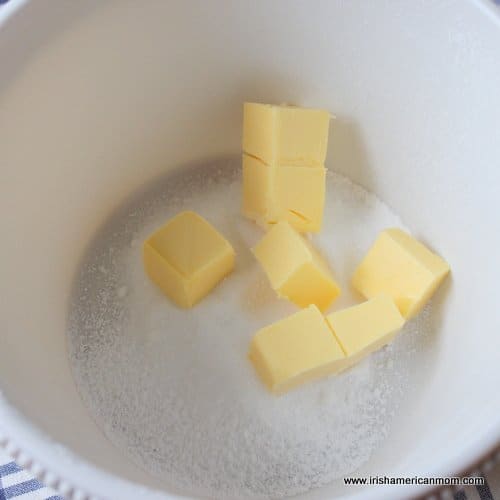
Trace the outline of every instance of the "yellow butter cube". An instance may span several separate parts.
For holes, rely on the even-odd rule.
[[[265,227],[281,220],[287,220],[298,232],[317,232],[321,229],[325,196],[325,180],[326,170],[322,168],[314,168],[294,166],[284,166],[276,168],[266,165],[258,159],[244,154],[243,159],[243,211],[244,215]]]
[[[273,210],[272,189],[275,169],[265,164],[261,161],[253,157],[243,154],[242,163],[243,190],[242,211],[245,216],[263,225],[269,222],[273,222],[271,214]]]
[[[243,135],[243,152],[258,158],[268,165],[279,166],[283,165],[292,166],[323,166],[326,157],[330,116],[328,111],[318,109],[302,108],[294,106],[282,106],[254,103],[244,103]]]
[[[406,318],[412,317],[419,312],[435,291],[450,269],[448,264],[439,256],[411,236],[400,229],[392,228],[382,232],[354,273],[352,280],[353,287],[368,299],[383,292],[391,296],[402,314]]]
[[[320,310],[325,311],[340,294],[340,289],[326,263],[308,241],[295,231],[287,221],[281,221],[272,227],[253,249],[254,254],[266,273],[272,286],[281,297],[285,297],[300,307],[306,307],[311,304],[315,304]]]
[[[381,294],[363,303],[331,313],[326,318],[334,334],[347,356],[345,368],[357,362],[366,355],[380,348],[391,341],[403,325],[405,321],[391,297],[386,294]]]
[[[312,305],[284,319],[259,330],[252,339],[249,352],[249,357],[260,377],[271,391],[275,393],[282,393],[305,382],[335,373],[341,369],[345,361],[345,355],[341,347],[332,333],[323,316],[316,306]]]
[[[274,218],[278,220],[287,220],[298,232],[319,232],[322,224],[325,195],[325,178],[326,172],[325,168],[291,167],[284,166],[276,169],[274,190],[275,210]]]
[[[220,281],[234,268],[235,253],[231,245],[216,229],[200,216],[194,212],[187,211],[178,214],[148,238],[145,242],[143,248],[144,267],[151,280],[159,286],[166,295],[178,305],[186,308],[191,307],[205,296]]]

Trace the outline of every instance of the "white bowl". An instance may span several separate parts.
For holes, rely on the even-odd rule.
[[[83,250],[97,227],[128,194],[169,167],[239,151],[242,101],[292,102],[327,107],[336,113],[329,164],[375,192],[399,213],[410,227],[450,261],[454,276],[437,297],[441,314],[432,373],[423,374],[421,391],[410,414],[400,416],[385,446],[365,471],[385,469],[387,475],[454,475],[484,454],[500,440],[500,387],[498,289],[499,270],[500,156],[500,24],[493,7],[480,1],[438,2],[242,1],[225,0],[172,2],[38,0],[34,2],[12,1],[0,9],[0,224],[2,239],[0,250],[0,426],[11,451],[18,449],[33,463],[75,488],[101,497],[127,499],[175,498],[175,493],[160,492],[162,485],[128,461],[105,439],[84,408],[73,383],[66,352],[65,331],[69,291]],[[354,489],[327,487],[302,498],[349,496],[384,499],[423,492],[424,485]]]

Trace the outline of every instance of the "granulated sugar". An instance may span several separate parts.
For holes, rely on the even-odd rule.
[[[248,343],[256,330],[297,310],[293,305],[276,297],[248,248],[262,236],[262,231],[239,215],[241,190],[237,160],[177,171],[128,202],[107,222],[90,246],[76,281],[68,331],[71,361],[77,386],[88,409],[109,438],[121,450],[143,468],[175,488],[189,494],[219,498],[274,498],[297,494],[325,484],[350,473],[366,462],[390,430],[392,416],[412,383],[410,365],[420,356],[418,346],[420,333],[428,328],[429,310],[410,323],[392,345],[376,353],[345,373],[305,385],[280,397],[271,396],[258,379],[247,357]],[[231,241],[237,253],[236,270],[204,300],[191,310],[178,310],[147,278],[142,268],[141,243],[152,231],[183,209],[197,210]],[[378,198],[336,173],[327,174],[327,199],[323,232],[311,239],[328,259],[344,291],[334,308],[340,308],[360,301],[350,293],[348,278],[381,229],[403,224]]]

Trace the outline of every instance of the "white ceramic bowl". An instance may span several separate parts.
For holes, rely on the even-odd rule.
[[[411,414],[401,416],[373,466],[392,474],[448,475],[458,472],[483,454],[500,440],[500,325],[498,312],[500,180],[500,26],[493,7],[480,1],[378,2],[226,0],[171,2],[37,0],[29,3],[15,0],[0,9],[0,288],[0,425],[9,447],[75,488],[105,498],[174,498],[174,493],[152,492],[162,487],[111,447],[87,414],[73,384],[66,353],[65,328],[69,291],[83,249],[100,223],[129,193],[169,167],[240,150],[241,101],[286,101],[326,107],[336,112],[329,164],[380,195],[420,235],[450,261],[454,275],[438,297],[441,314],[439,332],[435,339],[436,362],[422,380],[421,394],[415,401]],[[407,489],[374,487],[362,490],[325,488],[302,498],[326,498],[337,495],[384,499],[422,492],[421,486]]]

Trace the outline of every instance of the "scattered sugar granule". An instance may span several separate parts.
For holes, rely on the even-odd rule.
[[[71,365],[84,403],[109,439],[136,463],[183,493],[221,499],[284,497],[304,492],[339,479],[364,465],[391,430],[391,420],[402,412],[408,394],[416,394],[416,374],[430,353],[419,342],[430,328],[431,310],[429,305],[422,315],[408,323],[389,349],[381,349],[345,373],[302,386],[280,397],[272,396],[258,379],[247,357],[248,343],[256,330],[297,310],[291,303],[277,298],[249,250],[262,235],[262,230],[240,216],[239,158],[175,171],[127,203],[104,224],[87,254],[74,287],[68,334]],[[192,310],[179,310],[152,284],[143,271],[140,242],[180,210],[193,209],[205,217],[234,245],[237,255],[235,271]],[[344,292],[334,305],[334,310],[360,301],[349,289],[350,275],[381,229],[403,225],[398,217],[374,195],[339,174],[328,173],[324,229],[311,239],[329,260]]]

